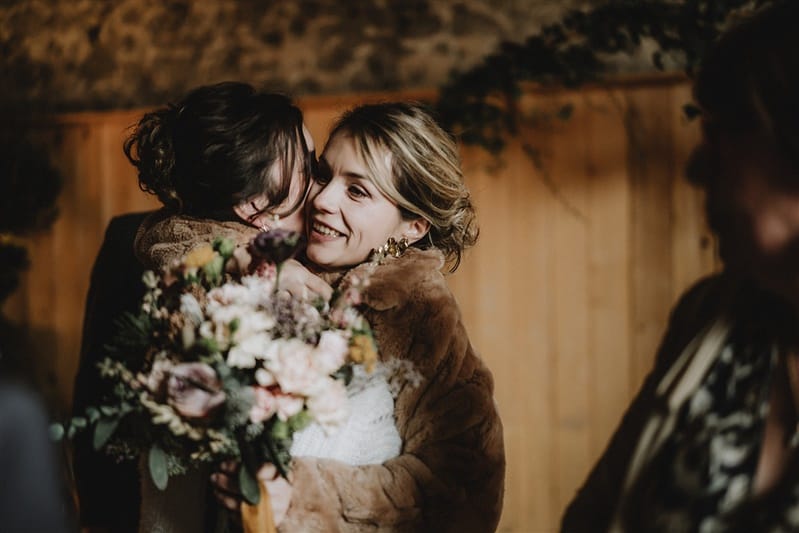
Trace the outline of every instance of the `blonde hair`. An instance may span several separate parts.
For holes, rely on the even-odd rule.
[[[453,138],[443,130],[423,106],[413,101],[361,105],[347,112],[337,122],[330,135],[331,140],[335,135],[348,135],[353,141],[357,152],[369,170],[370,178],[381,191],[398,206],[405,220],[422,217],[430,223],[429,235],[413,245],[424,249],[433,246],[441,250],[451,265],[451,272],[458,268],[464,250],[475,244],[479,232],[470,194],[464,183],[457,146]]]

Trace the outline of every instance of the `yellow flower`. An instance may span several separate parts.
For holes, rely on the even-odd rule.
[[[349,357],[353,362],[363,364],[368,372],[371,372],[377,360],[377,353],[373,339],[369,335],[361,334],[357,334],[350,340],[349,353]]]
[[[214,250],[211,245],[203,245],[194,249],[185,256],[184,261],[185,268],[201,268],[212,260],[218,254]]]

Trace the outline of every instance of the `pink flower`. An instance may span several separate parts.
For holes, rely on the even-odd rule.
[[[183,418],[198,420],[207,418],[224,403],[226,396],[222,389],[220,381],[213,368],[203,363],[182,363],[175,366],[170,370],[167,385],[167,401]]]
[[[255,400],[250,412],[249,417],[252,423],[260,423],[269,419],[277,412],[278,406],[276,397],[268,388],[255,386],[254,389]]]
[[[279,393],[275,395],[277,402],[277,415],[280,420],[284,421],[302,411],[305,402],[302,397],[291,394],[285,394]]]
[[[297,394],[305,396],[310,395],[320,378],[324,376],[314,365],[312,357],[314,348],[299,339],[292,339],[284,341],[277,341],[277,356],[272,367],[270,368],[277,382],[284,393]]]
[[[339,369],[344,365],[349,349],[349,342],[342,333],[331,331],[324,331],[321,335],[315,350],[315,364],[322,374],[331,374]]]
[[[255,400],[249,415],[251,422],[256,423],[261,423],[270,419],[273,415],[277,415],[280,420],[285,421],[289,418],[301,412],[304,407],[305,401],[303,397],[292,394],[287,394],[282,391],[277,386],[265,387],[254,386],[254,390]]]

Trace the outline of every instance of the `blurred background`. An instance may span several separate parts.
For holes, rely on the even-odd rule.
[[[194,86],[231,79],[290,93],[299,101],[318,146],[322,146],[331,123],[342,110],[366,100],[419,99],[438,107],[446,123],[461,136],[463,163],[481,223],[481,239],[449,281],[459,301],[474,345],[493,371],[508,460],[505,506],[499,531],[524,533],[556,531],[562,510],[588,472],[649,369],[672,303],[695,279],[718,268],[713,241],[703,222],[701,196],[683,181],[684,164],[699,135],[698,126],[684,107],[691,102],[689,77],[684,73],[732,10],[748,2],[588,2],[548,0],[291,0],[6,0],[0,4],[0,101],[3,160],[0,164],[0,237],[3,327],[26,339],[26,363],[55,418],[68,413],[78,358],[84,306],[90,272],[107,224],[113,215],[158,207],[155,200],[141,192],[121,148],[126,131],[146,110],[175,99]]]

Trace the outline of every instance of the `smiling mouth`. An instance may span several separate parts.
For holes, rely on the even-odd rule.
[[[330,227],[318,222],[314,222],[312,226],[313,230],[318,233],[325,236],[332,237],[343,237],[344,235]]]

